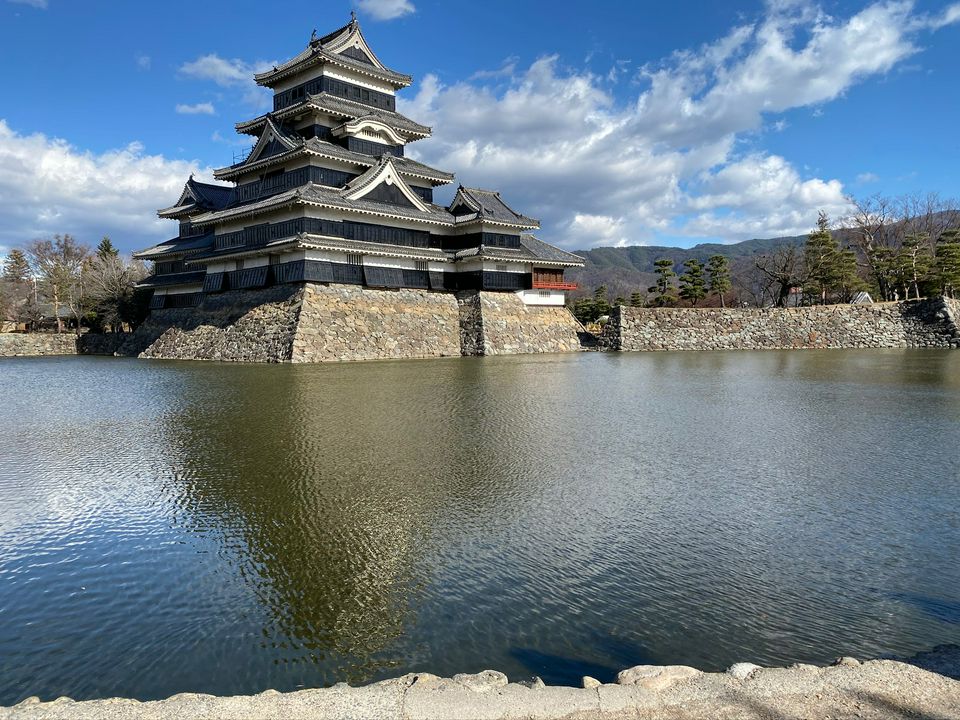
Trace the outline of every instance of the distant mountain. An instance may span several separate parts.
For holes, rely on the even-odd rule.
[[[659,246],[604,247],[574,252],[586,260],[585,268],[566,271],[566,276],[581,286],[574,296],[590,295],[599,285],[606,285],[611,299],[619,295],[629,298],[630,293],[645,290],[654,283],[654,261],[663,258],[672,258],[679,273],[685,260],[694,258],[705,264],[712,255],[723,255],[729,258],[733,276],[743,273],[754,266],[754,256],[769,253],[784,245],[804,245],[807,235],[767,239],[754,239],[732,244],[704,243],[687,249]]]

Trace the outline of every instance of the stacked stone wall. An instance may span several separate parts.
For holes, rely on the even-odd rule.
[[[6,333],[0,334],[0,357],[44,356],[57,355],[70,355],[77,354],[77,337],[73,332],[61,333],[63,334],[45,333]]]
[[[303,304],[290,358],[294,362],[319,362],[399,358],[422,358],[460,355],[459,312],[456,297],[450,293],[413,289],[381,290],[350,285],[307,284],[304,290]]]
[[[476,354],[485,355],[572,352],[581,350],[578,333],[584,329],[567,308],[560,306],[527,306],[515,293],[477,292],[475,298],[464,296],[460,297],[461,309],[466,304],[470,311],[461,314],[466,327],[464,334],[464,354]]]
[[[147,358],[213,360],[244,362],[284,362],[290,359],[301,308],[303,291],[301,287],[285,285],[259,290],[241,290],[206,296],[197,308],[155,310],[120,349],[117,354]]]
[[[72,330],[61,334],[49,333],[0,333],[0,357],[40,356],[85,354],[96,355],[112,355],[130,335],[122,333],[84,333],[78,336]]]
[[[857,348],[934,347],[960,347],[957,320],[960,316],[960,303],[942,297],[917,301],[868,305],[835,305],[793,308],[746,309],[742,308],[615,308],[601,335],[601,346],[607,349],[626,351]]]

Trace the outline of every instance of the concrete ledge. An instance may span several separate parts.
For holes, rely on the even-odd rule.
[[[264,718],[426,720],[469,718],[475,720],[661,718],[716,720],[790,718],[960,718],[960,672],[960,647],[943,646],[905,661],[877,660],[861,663],[851,658],[841,658],[831,666],[795,665],[788,668],[764,668],[740,662],[725,673],[705,673],[681,666],[640,666],[621,672],[619,684],[601,684],[584,677],[584,688],[543,686],[542,682],[508,683],[506,676],[494,670],[443,678],[423,672],[355,688],[342,683],[330,688],[284,693],[269,691],[253,696],[221,697],[184,693],[161,701],[141,702],[124,698],[76,702],[64,697],[47,703],[32,697],[13,707],[0,708],[0,719],[61,718],[92,720],[175,718]]]

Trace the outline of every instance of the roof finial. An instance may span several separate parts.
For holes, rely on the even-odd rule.
[[[316,28],[314,28],[311,35],[310,42],[313,43],[317,41],[317,32]]]
[[[356,24],[357,21],[356,16],[356,12],[353,10],[351,10],[351,24]]]

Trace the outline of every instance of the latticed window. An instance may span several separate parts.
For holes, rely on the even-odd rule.
[[[415,261],[415,268],[417,271],[426,272],[429,270],[429,265],[427,261]]]
[[[347,263],[350,265],[358,266],[362,265],[362,254],[347,254]]]

